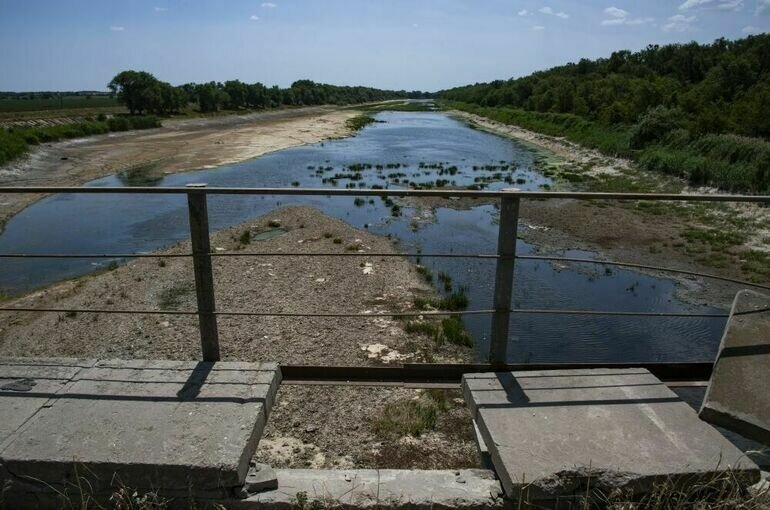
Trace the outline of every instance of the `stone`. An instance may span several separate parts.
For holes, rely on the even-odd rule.
[[[701,421],[693,409],[683,402],[666,386],[645,369],[575,369],[570,370],[532,371],[468,374],[463,377],[463,391],[507,495],[513,498],[537,501],[552,500],[583,492],[587,486],[608,492],[614,489],[627,489],[639,492],[647,491],[654,481],[665,479],[693,481],[699,476],[730,468],[740,481],[753,484],[759,477],[758,468],[711,426]]]
[[[770,359],[770,296],[753,291],[743,290],[736,295],[721,343],[707,392],[699,414],[703,420],[736,432],[750,439],[770,445]]]
[[[117,483],[136,489],[148,488],[171,491],[199,491],[215,493],[240,487],[245,481],[250,460],[254,453],[281,379],[277,364],[265,363],[121,360],[92,362],[91,366],[81,360],[55,361],[34,360],[32,366],[14,365],[0,358],[0,372],[16,371],[19,376],[35,379],[37,384],[31,392],[0,392],[4,412],[8,403],[22,409],[31,408],[17,419],[0,412],[1,431],[7,436],[0,450],[0,462],[13,479],[40,480],[41,486],[60,486],[86,474],[95,492],[107,491]],[[38,379],[32,372],[33,368],[47,377]],[[58,391],[51,391],[50,385],[56,385]]]
[[[241,493],[243,497],[248,497],[257,493],[269,490],[274,490],[278,488],[278,481],[276,473],[269,465],[253,462],[251,462],[250,467],[247,473]]]
[[[278,489],[264,492],[240,501],[236,507],[228,504],[228,508],[250,509],[265,508],[288,510],[296,509],[300,499],[306,497],[308,507],[312,508],[314,502],[320,503],[324,509],[341,507],[359,509],[394,508],[408,508],[414,510],[435,510],[444,509],[467,510],[488,510],[503,509],[502,490],[492,471],[477,469],[468,469],[457,472],[449,470],[424,471],[420,470],[330,470],[296,469],[276,469]]]

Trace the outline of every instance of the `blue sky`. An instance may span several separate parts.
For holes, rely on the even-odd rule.
[[[514,77],[586,57],[607,56],[616,49],[639,49],[650,43],[709,42],[718,37],[735,38],[770,30],[770,0],[354,0],[105,0],[0,0],[0,90],[102,90],[114,74],[125,69],[146,70],[173,84],[232,79],[285,86],[300,78],[336,84],[360,84],[384,88],[434,90],[480,81]]]

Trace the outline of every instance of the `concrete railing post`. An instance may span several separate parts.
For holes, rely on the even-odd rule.
[[[217,322],[215,313],[215,301],[208,221],[207,198],[205,190],[190,190],[187,195],[196,291],[199,326],[203,359],[205,361],[219,361],[220,357]],[[187,184],[191,188],[204,188],[206,184]]]
[[[494,312],[492,321],[489,358],[490,363],[500,365],[505,364],[507,360],[507,351],[512,293],[513,287],[514,269],[520,199],[516,197],[505,197],[501,199],[498,239],[498,256],[496,268],[494,299]]]

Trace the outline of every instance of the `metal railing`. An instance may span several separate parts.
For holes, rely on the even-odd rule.
[[[598,264],[676,273],[725,281],[770,290],[770,286],[706,273],[619,261],[584,258],[516,255],[516,247],[520,204],[522,200],[543,199],[646,201],[738,202],[770,204],[770,196],[754,196],[703,194],[696,195],[629,193],[565,192],[443,190],[376,189],[276,188],[209,188],[204,184],[191,184],[183,187],[0,187],[0,194],[45,193],[106,194],[182,194],[187,196],[192,252],[179,254],[38,254],[8,253],[0,254],[0,258],[153,258],[191,257],[193,261],[197,307],[195,311],[174,310],[72,309],[10,306],[0,308],[0,312],[60,312],[129,314],[198,315],[203,361],[218,361],[220,356],[217,316],[317,317],[350,317],[371,319],[380,316],[395,317],[465,315],[488,314],[492,316],[489,358],[492,365],[502,366],[506,363],[511,314],[538,314],[669,317],[728,317],[727,313],[691,313],[511,308],[514,283],[515,260],[544,260]],[[419,197],[461,197],[499,201],[500,216],[496,254],[414,253],[255,253],[211,252],[207,195],[340,196]],[[493,308],[484,310],[359,313],[330,312],[326,313],[295,313],[236,311],[218,311],[215,304],[212,257],[240,257],[244,256],[349,257],[374,257],[471,258],[496,260]]]

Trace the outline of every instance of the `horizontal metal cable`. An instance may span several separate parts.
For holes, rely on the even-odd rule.
[[[385,317],[411,317],[434,316],[452,316],[473,315],[492,314],[496,311],[490,310],[450,311],[429,311],[407,312],[400,312],[354,313],[302,313],[288,312],[280,313],[235,311],[215,312],[214,315],[231,316],[253,316],[276,317],[299,317],[360,318]]]
[[[712,274],[665,267],[608,260],[582,258],[564,257],[536,256],[521,256],[517,255],[515,259],[528,260],[563,261],[568,262],[587,263],[627,267],[632,268],[656,270],[656,271],[676,273],[718,280],[766,289],[770,289],[770,285],[765,285],[737,279]]]
[[[442,197],[542,199],[611,200],[689,201],[698,202],[745,202],[770,203],[769,195],[682,194],[575,192],[531,191],[507,190],[484,191],[478,190],[435,190],[387,189],[289,188],[181,187],[76,187],[32,186],[24,187],[12,186],[0,188],[0,194],[11,193],[62,193],[85,194],[195,194],[218,195],[266,195],[289,196],[349,196]]]
[[[488,308],[487,310],[450,311],[383,312],[371,313],[334,313],[264,312],[236,311],[216,311],[212,315],[227,316],[297,317],[360,318],[395,317],[446,316],[454,316],[492,314],[496,311]],[[511,309],[509,313],[522,314],[584,315],[617,316],[661,317],[723,318],[729,317],[729,313],[697,313],[675,312],[650,312],[550,309]],[[164,311],[156,310],[93,309],[70,309],[26,307],[0,307],[0,312],[41,312],[76,313],[133,314],[171,315],[198,315],[197,311],[168,310]]]
[[[136,314],[159,315],[197,315],[198,311],[166,310],[137,310],[115,309],[72,309],[39,307],[0,307],[0,312],[40,312],[63,313],[93,313],[116,314]]]
[[[339,256],[344,257],[414,257],[437,258],[467,258],[496,259],[500,257],[495,254],[460,254],[438,253],[403,253],[355,252],[351,251],[338,253],[330,252],[307,253],[289,252],[221,252],[204,253],[203,256],[220,257],[333,257]],[[193,253],[175,254],[119,254],[34,254],[9,253],[0,254],[0,258],[62,259],[95,258],[170,258],[193,257]]]
[[[509,313],[522,314],[542,314],[565,315],[590,315],[613,316],[628,316],[651,317],[681,317],[704,318],[724,318],[729,317],[729,313],[698,313],[676,312],[645,312],[623,311],[585,310],[549,309],[512,309]]]

